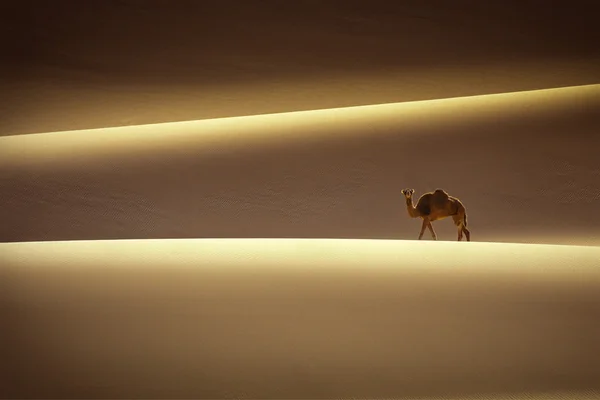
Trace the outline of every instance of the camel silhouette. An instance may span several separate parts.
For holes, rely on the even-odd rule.
[[[403,189],[402,192],[406,199],[406,204],[408,213],[411,218],[422,218],[423,222],[418,239],[422,239],[426,226],[430,230],[433,239],[437,241],[437,236],[431,223],[438,220],[451,216],[458,229],[458,241],[462,241],[463,233],[467,241],[470,241],[470,232],[467,228],[467,216],[465,207],[458,198],[450,196],[442,189],[437,189],[434,191],[423,194],[418,200],[416,206],[413,203],[413,199],[414,189]]]

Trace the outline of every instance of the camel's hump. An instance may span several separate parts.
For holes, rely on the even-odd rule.
[[[442,189],[436,189],[433,193],[431,197],[430,203],[432,208],[442,208],[445,206],[449,199],[449,195]]]
[[[448,199],[449,195],[448,194],[445,190],[437,188],[432,194],[435,199],[444,200]]]

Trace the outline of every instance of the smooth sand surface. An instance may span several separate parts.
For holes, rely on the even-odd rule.
[[[324,110],[104,129],[0,137],[0,180],[4,194],[0,199],[0,242],[22,241],[169,238],[243,238],[248,237],[417,239],[421,220],[408,218],[401,188],[413,187],[418,195],[439,187],[462,200],[466,207],[473,241],[600,245],[600,156],[600,84],[569,88]],[[450,219],[434,222],[440,240],[456,240],[456,231]]]
[[[430,99],[600,83],[600,59],[597,48],[600,31],[593,0],[571,0],[549,4],[538,0],[506,0],[486,3],[476,0],[389,1],[303,0],[284,2],[277,0],[176,0],[104,0],[100,2],[26,0],[0,4],[0,45],[3,61],[0,65],[0,135],[139,124]]]
[[[196,239],[6,243],[0,244],[3,326],[4,364],[9,382],[2,388],[5,398],[307,398],[493,398],[501,393],[510,399],[545,394],[546,398],[596,398],[600,387],[600,359],[596,351],[600,333],[600,247],[378,240],[264,239]]]

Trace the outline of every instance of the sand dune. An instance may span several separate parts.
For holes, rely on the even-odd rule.
[[[554,3],[552,7],[540,1],[505,0],[495,3],[470,0],[416,2],[412,1],[324,1],[305,0],[284,3],[277,0],[248,1],[244,0],[212,1],[116,0],[88,3],[72,0],[56,0],[51,3],[35,1],[5,2],[0,6],[0,42],[4,62],[0,65],[0,135],[17,134],[222,117],[453,97],[599,83],[600,60],[597,50],[599,31],[593,2],[585,0]]]
[[[204,239],[49,242],[0,244],[3,317],[4,364],[10,366],[8,385],[3,386],[3,396],[12,398],[420,398],[476,396],[482,398],[496,394],[565,393],[594,395],[600,388],[600,361],[595,350],[600,334],[600,276],[598,247],[376,240],[262,239]]]
[[[440,187],[461,199],[466,205],[474,241],[600,245],[600,188],[600,115],[600,84],[570,88],[303,112],[106,129],[35,134],[0,138],[0,178],[4,194],[0,201],[0,241],[20,241],[102,239],[258,237],[369,238],[417,239],[420,221],[408,219],[400,189],[413,186],[418,194]],[[454,226],[447,220],[435,223],[441,240],[455,240]]]

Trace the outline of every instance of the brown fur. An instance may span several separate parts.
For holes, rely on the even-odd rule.
[[[462,240],[463,233],[467,241],[470,241],[470,232],[467,228],[467,216],[465,207],[459,199],[450,195],[442,189],[437,189],[434,191],[423,194],[418,200],[416,206],[413,203],[413,199],[414,189],[404,189],[402,192],[406,199],[407,210],[410,218],[422,218],[423,222],[419,237],[421,239],[426,228],[430,230],[433,239],[437,241],[437,236],[432,226],[431,222],[451,216],[458,229],[458,241]]]

